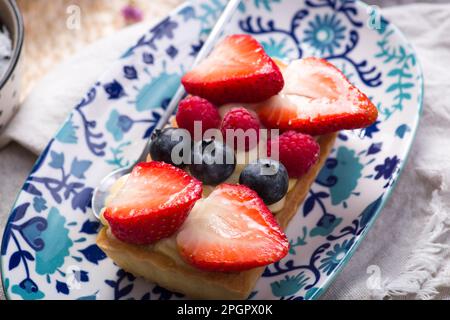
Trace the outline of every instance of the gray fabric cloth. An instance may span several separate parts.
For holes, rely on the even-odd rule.
[[[450,204],[445,203],[444,198],[449,199],[450,171],[450,165],[445,163],[449,157],[450,150],[446,141],[450,110],[445,93],[450,91],[448,73],[443,72],[450,64],[450,39],[446,36],[450,30],[450,5],[415,5],[402,7],[392,7],[385,10],[384,14],[398,25],[416,48],[425,71],[426,91],[424,114],[417,137],[406,168],[391,199],[365,240],[347,266],[325,294],[322,299],[360,299],[379,298],[386,295],[393,298],[431,298],[446,299],[450,298],[450,287],[449,271],[444,264],[445,260],[449,261],[449,249],[444,244],[449,244],[448,217]],[[0,151],[0,232],[2,232],[14,199],[36,158],[33,153],[13,142]],[[33,144],[34,142],[20,141],[33,151],[41,150],[42,146]],[[367,281],[375,276],[380,279],[378,287],[374,287]],[[409,3],[409,0],[383,1],[381,4]],[[416,258],[429,263],[416,264]],[[373,4],[380,5],[380,1],[369,1]],[[442,226],[443,230],[435,230],[437,225]],[[0,299],[5,297],[0,289]],[[450,1],[427,1],[432,3]]]

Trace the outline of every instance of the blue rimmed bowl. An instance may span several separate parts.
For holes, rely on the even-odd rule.
[[[178,85],[182,74],[189,66],[223,7],[225,0],[198,0],[181,6],[162,21],[152,27],[117,60],[81,99],[40,157],[26,181],[14,205],[3,236],[1,251],[2,280],[8,297],[14,299],[168,299],[183,297],[133,276],[118,268],[94,243],[100,226],[93,216],[90,207],[92,192],[103,176],[116,168],[129,164],[136,158]],[[261,1],[249,0],[242,4],[227,28],[227,33],[247,33],[256,37],[271,56],[288,60],[312,55],[325,57],[343,71],[349,79],[370,96],[381,112],[378,121],[367,129],[341,132],[335,147],[303,204],[286,231],[291,244],[289,255],[278,263],[268,266],[249,298],[264,299],[315,299],[324,291],[354,253],[394,190],[396,180],[405,164],[420,117],[423,93],[422,73],[413,49],[393,24],[362,3],[353,1],[294,0]]]

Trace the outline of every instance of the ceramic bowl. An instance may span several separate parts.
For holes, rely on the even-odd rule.
[[[22,17],[15,1],[13,0],[0,0],[0,24],[6,26],[12,39],[13,51],[9,66],[4,75],[0,79],[0,132],[4,129],[6,125],[17,111],[19,107],[20,91],[20,72],[19,61],[20,59],[24,36],[24,27]]]

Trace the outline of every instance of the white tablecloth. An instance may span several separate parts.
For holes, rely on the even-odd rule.
[[[450,4],[444,5],[413,5],[387,8],[382,13],[400,27],[415,47],[425,72],[426,87],[424,113],[409,161],[391,199],[373,228],[348,265],[322,298],[333,299],[407,298],[450,298],[450,88]],[[14,198],[35,159],[35,155],[41,151],[74,105],[99,75],[123,50],[132,38],[137,38],[147,26],[137,25],[87,48],[77,56],[58,67],[37,86],[25,102],[21,110],[0,140],[0,144],[9,138],[15,141],[0,151],[0,230],[2,230]]]

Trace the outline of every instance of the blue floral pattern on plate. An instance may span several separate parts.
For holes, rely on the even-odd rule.
[[[83,97],[39,158],[19,194],[4,232],[0,253],[3,284],[8,297],[14,299],[178,299],[182,296],[133,276],[118,268],[94,243],[100,224],[91,214],[90,203],[93,190],[103,176],[114,169],[127,165],[136,158],[178,85],[183,72],[187,70],[225,4],[225,0],[196,0],[181,6],[145,34],[123,54],[118,63],[104,74]],[[249,299],[315,299],[323,292],[350,258],[386,202],[405,163],[418,123],[422,107],[423,85],[422,73],[414,52],[406,40],[392,24],[381,17],[379,29],[371,29],[366,22],[374,15],[373,10],[362,3],[351,0],[251,0],[242,2],[226,33],[249,33],[259,40],[271,56],[287,60],[313,55],[325,57],[340,68],[347,77],[371,97],[380,110],[379,120],[367,129],[341,132],[336,145],[299,211],[287,229],[291,245],[288,257],[266,268]]]

